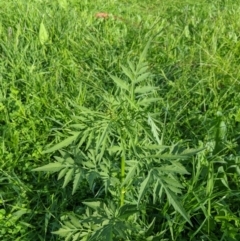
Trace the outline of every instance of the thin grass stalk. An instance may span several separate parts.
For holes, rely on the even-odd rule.
[[[125,155],[122,155],[121,160],[121,183],[125,182],[124,181],[125,175]],[[124,186],[121,187],[120,206],[123,206],[124,205],[125,195],[125,190]]]

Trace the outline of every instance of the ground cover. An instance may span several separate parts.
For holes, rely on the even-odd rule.
[[[0,1],[0,203],[0,240],[133,240],[223,240],[239,240],[239,164],[240,102],[239,61],[240,45],[239,41],[240,9],[236,1],[179,1],[171,0],[157,1],[117,1],[35,0],[31,1]]]

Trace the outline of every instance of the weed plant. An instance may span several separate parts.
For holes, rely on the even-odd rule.
[[[120,240],[172,240],[181,241],[216,240],[227,241],[240,239],[239,227],[240,223],[238,202],[239,198],[240,104],[239,40],[240,8],[237,2],[232,0],[202,1],[183,0],[153,1],[90,1],[62,0],[24,1],[2,0],[0,4],[0,220],[0,239],[4,241],[15,240],[27,241],[32,240]],[[98,11],[112,14],[108,19],[99,19],[94,16]],[[114,16],[122,17],[115,20]]]

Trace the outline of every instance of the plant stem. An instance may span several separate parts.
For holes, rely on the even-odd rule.
[[[123,183],[125,175],[125,153],[124,153],[121,158],[121,183]],[[123,187],[121,187],[120,206],[123,206],[124,204],[125,188]]]

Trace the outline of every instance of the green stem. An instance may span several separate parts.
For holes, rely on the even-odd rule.
[[[124,181],[125,175],[125,153],[124,153],[121,158],[121,183],[125,182]],[[124,187],[121,187],[121,191],[120,202],[120,206],[123,206],[124,205],[125,189]]]

